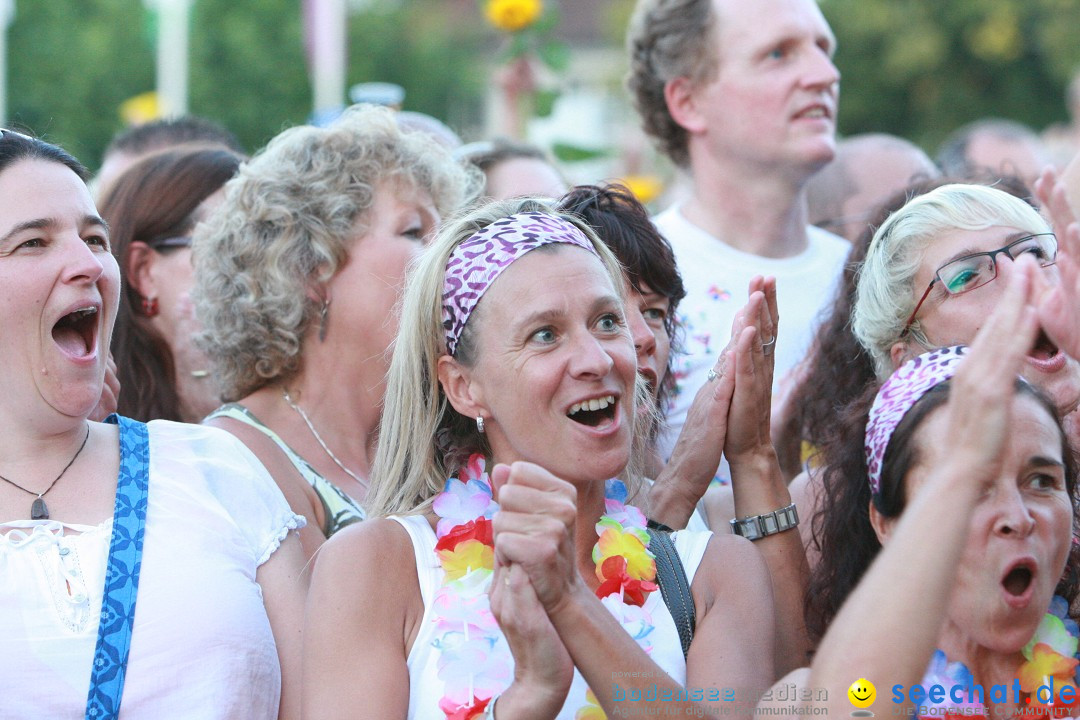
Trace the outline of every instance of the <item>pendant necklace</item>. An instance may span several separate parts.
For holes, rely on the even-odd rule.
[[[21,486],[0,474],[0,479],[21,490],[37,497],[31,505],[31,520],[37,520],[41,519],[46,520],[50,518],[48,508],[43,498],[56,484],[77,459],[85,447],[90,433],[89,425],[87,425],[87,431],[83,441],[79,448],[71,459],[49,486],[42,493],[37,493]]]

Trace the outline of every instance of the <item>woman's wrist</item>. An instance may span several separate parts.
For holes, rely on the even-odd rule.
[[[703,493],[698,493],[690,483],[682,482],[669,464],[660,474],[649,489],[647,507],[647,516],[653,520],[676,529],[685,527]]]
[[[743,470],[761,475],[771,474],[774,470],[779,471],[779,461],[774,447],[770,444],[764,444],[739,453],[725,454],[733,474],[738,470]]]
[[[565,703],[569,690],[569,686],[560,689],[552,687],[550,682],[534,681],[516,676],[510,686],[502,693],[493,697],[488,706],[485,718],[533,720],[546,720],[555,716]]]

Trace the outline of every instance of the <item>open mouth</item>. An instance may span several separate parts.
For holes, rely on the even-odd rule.
[[[1040,328],[1035,344],[1027,357],[1028,361],[1044,372],[1053,372],[1064,366],[1066,357],[1044,331]]]
[[[1018,599],[1022,598],[1028,591],[1031,587],[1034,579],[1034,568],[1028,561],[1022,561],[1010,569],[1002,579],[1001,584],[1007,596]]]
[[[804,110],[798,113],[795,117],[802,119],[826,119],[831,118],[831,114],[827,107],[819,105],[815,105]]]
[[[55,341],[66,354],[78,358],[85,357],[93,353],[95,349],[98,324],[98,308],[94,306],[88,306],[74,311],[63,316],[53,327],[52,334]]]
[[[613,421],[615,417],[617,400],[613,394],[573,404],[567,413],[569,419],[590,427],[596,427],[607,421]]]

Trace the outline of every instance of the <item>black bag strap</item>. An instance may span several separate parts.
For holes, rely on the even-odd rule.
[[[648,532],[650,537],[649,548],[655,556],[656,570],[656,581],[659,586],[663,599],[673,619],[678,632],[684,656],[686,658],[696,627],[696,613],[694,601],[685,570],[669,532],[650,528]]]

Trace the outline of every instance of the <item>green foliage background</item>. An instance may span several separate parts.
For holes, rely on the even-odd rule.
[[[843,134],[880,130],[908,137],[931,151],[952,128],[981,116],[999,116],[1020,120],[1039,130],[1066,117],[1063,93],[1068,80],[1080,65],[1080,0],[819,0],[840,42],[836,61],[843,74],[839,126]],[[153,17],[140,0],[17,0],[16,18],[8,32],[8,103],[10,119],[68,148],[92,167],[98,164],[103,147],[122,125],[116,109],[123,100],[154,87]],[[220,121],[235,132],[250,151],[258,148],[283,127],[307,120],[311,94],[303,51],[300,0],[196,0],[191,36],[190,111]],[[378,80],[396,82],[407,88],[406,108],[434,115],[461,129],[481,125],[488,63],[498,56],[498,40],[482,21],[476,3],[457,0],[368,0],[365,10],[350,16],[348,83]],[[586,0],[595,3],[602,27],[600,42],[618,47],[634,0]],[[626,122],[637,122],[630,111]]]
[[[951,130],[966,122],[986,116],[1003,117],[1023,122],[1040,131],[1050,124],[1066,120],[1064,89],[1080,64],[1080,3],[1075,0],[821,0],[821,6],[839,41],[836,62],[842,73],[839,130],[845,134],[878,130],[905,136],[932,151]]]
[[[111,136],[123,126],[117,109],[125,99],[154,88],[154,17],[140,0],[18,0],[15,20],[8,31],[8,108],[11,121],[64,146],[93,168]],[[306,120],[311,110],[311,91],[304,54],[300,0],[197,0],[192,13],[189,112],[217,120],[236,133],[247,149],[256,150],[283,128]],[[476,18],[461,17],[443,0],[406,0],[349,16],[348,84],[377,80],[399,83],[407,89],[406,107],[467,126],[481,118],[487,34]]]

